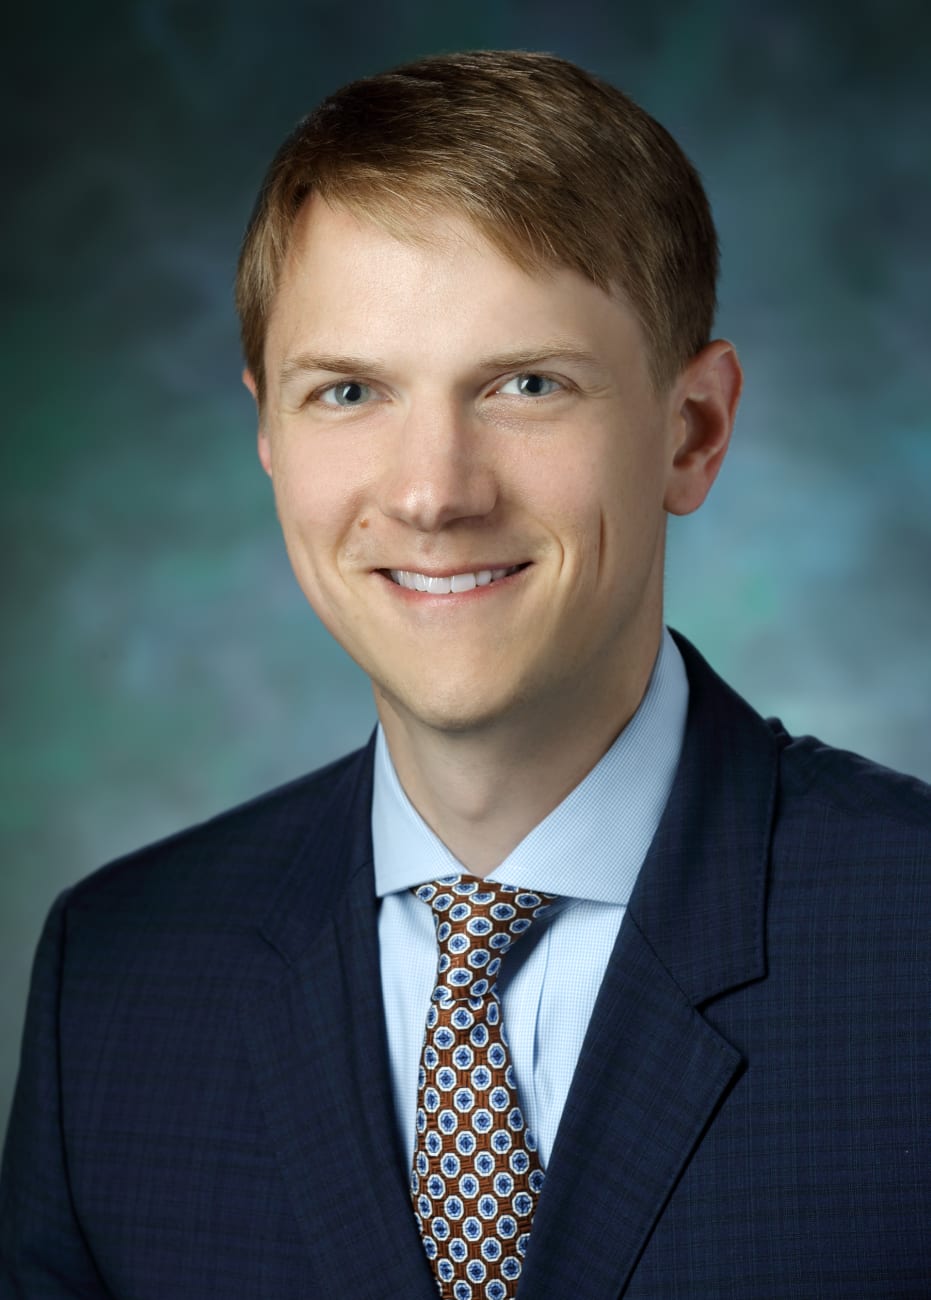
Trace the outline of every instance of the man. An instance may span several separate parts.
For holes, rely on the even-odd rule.
[[[616,90],[548,55],[485,52],[430,60],[340,90],[289,136],[271,167],[244,244],[237,287],[249,386],[258,406],[259,444],[296,576],[315,612],[371,677],[380,726],[369,747],[312,776],[103,870],[58,901],[40,946],[3,1176],[0,1294],[33,1297],[360,1297],[586,1297],[913,1297],[931,1294],[929,792],[919,784],[765,723],[661,624],[665,518],[700,506],[726,453],[742,378],[732,345],[711,338],[717,241],[696,173],[663,129]]]

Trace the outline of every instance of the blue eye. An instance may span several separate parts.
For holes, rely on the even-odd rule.
[[[536,373],[531,372],[515,376],[500,387],[499,392],[514,394],[526,397],[545,397],[558,390],[562,386],[555,380]]]
[[[319,399],[323,404],[347,407],[364,404],[371,397],[372,391],[368,385],[355,381],[343,381],[320,391]]]

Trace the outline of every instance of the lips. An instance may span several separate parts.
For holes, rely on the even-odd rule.
[[[433,595],[459,594],[470,591],[477,587],[484,587],[516,573],[527,566],[522,563],[506,567],[483,569],[441,576],[434,576],[414,571],[392,569],[386,571],[391,580],[398,585],[407,589]]]

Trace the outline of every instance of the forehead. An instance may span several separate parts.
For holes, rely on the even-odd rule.
[[[317,199],[307,202],[297,218],[269,322],[266,355],[271,366],[296,349],[316,348],[331,352],[374,350],[380,355],[429,361],[451,353],[463,358],[533,344],[534,340],[557,336],[576,339],[580,348],[623,346],[627,361],[645,362],[644,338],[634,311],[620,294],[609,294],[567,266],[526,270],[493,245],[470,219],[449,210],[423,214],[416,224],[406,223],[402,233],[378,220]]]
[[[406,278],[420,274],[429,264],[434,275],[445,266],[452,270],[466,259],[500,258],[518,269],[516,261],[503,257],[467,217],[452,211],[425,211],[418,216],[397,216],[390,210],[375,208],[371,213],[316,199],[306,201],[295,222],[280,285],[286,289],[288,277],[300,278],[312,272],[319,283],[328,284],[331,271],[343,276],[350,269],[361,279],[374,279],[389,266],[392,275]]]

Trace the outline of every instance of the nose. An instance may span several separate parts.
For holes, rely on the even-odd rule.
[[[381,479],[381,508],[386,515],[424,533],[436,532],[456,522],[485,517],[493,511],[498,497],[498,485],[490,460],[485,431],[453,404],[424,403],[410,408],[398,425]]]

